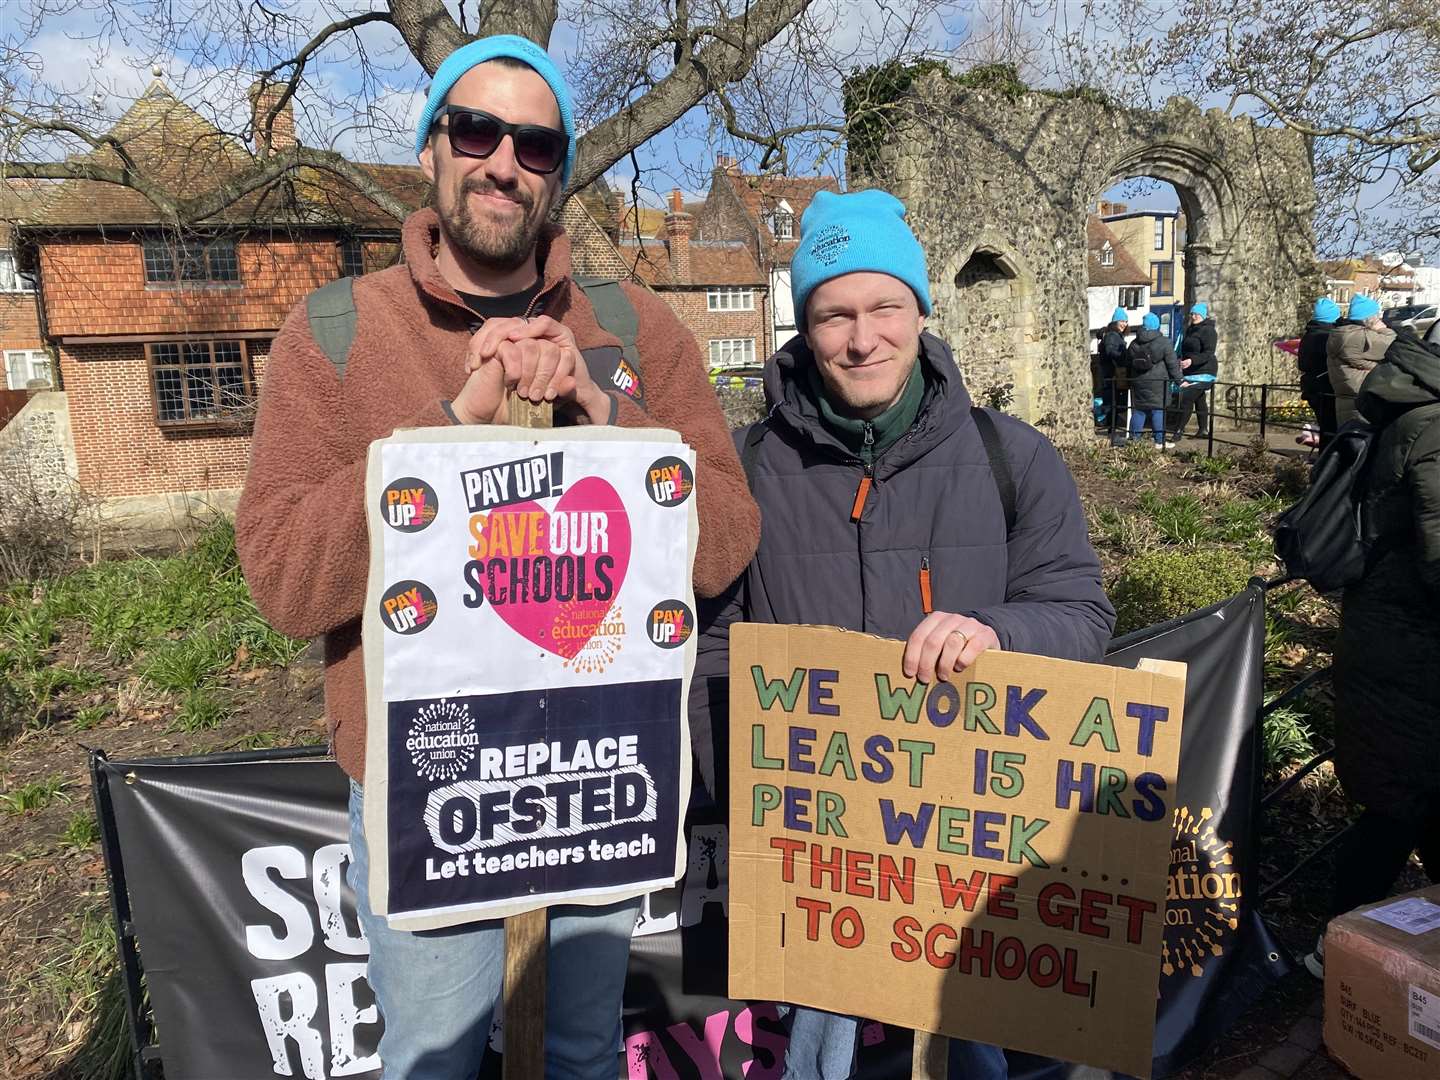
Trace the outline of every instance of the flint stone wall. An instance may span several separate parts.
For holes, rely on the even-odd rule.
[[[976,400],[994,404],[1010,398],[1009,409],[1062,442],[1076,442],[1089,435],[1091,389],[1086,297],[1086,217],[1106,189],[1121,179],[1147,175],[1175,185],[1189,224],[1185,258],[1186,304],[1205,299],[1217,324],[1221,382],[1294,382],[1293,359],[1271,344],[1296,332],[1321,286],[1311,223],[1315,200],[1310,152],[1304,138],[1174,98],[1160,111],[1125,110],[1096,100],[1029,93],[1017,97],[956,87],[939,74],[919,79],[894,114],[895,131],[870,162],[852,161],[849,188],[880,186],[902,198],[927,253],[934,307],[930,328],[951,343]]]

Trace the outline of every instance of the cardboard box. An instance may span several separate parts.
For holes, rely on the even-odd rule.
[[[1353,911],[1332,921],[1326,934],[1324,1040],[1331,1055],[1360,1080],[1437,1080],[1440,1076],[1440,886],[1434,886]]]

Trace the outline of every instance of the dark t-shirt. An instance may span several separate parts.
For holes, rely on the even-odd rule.
[[[537,278],[535,284],[523,291],[501,296],[482,296],[457,290],[457,294],[481,319],[543,315],[543,302],[536,303],[531,307],[541,289],[543,281]]]

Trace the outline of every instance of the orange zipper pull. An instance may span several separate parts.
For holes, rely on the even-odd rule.
[[[922,556],[921,567],[919,573],[919,581],[923,614],[928,615],[933,612],[933,605],[931,579],[931,574],[928,556]]]
[[[871,485],[871,477],[867,471],[861,478],[851,509],[850,520],[855,523],[860,522]]]

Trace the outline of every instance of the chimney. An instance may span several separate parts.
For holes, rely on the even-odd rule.
[[[738,159],[732,156],[722,154],[717,156],[716,163],[717,169],[732,175],[739,175],[740,171],[738,163]]]
[[[676,283],[689,284],[691,275],[689,244],[693,226],[693,216],[684,211],[683,196],[677,188],[671,192],[669,209],[664,218],[664,229],[665,241],[669,254],[672,276]]]
[[[262,154],[266,152],[266,138],[265,123],[271,112],[284,93],[287,84],[282,82],[258,82],[252,86],[249,95],[252,106],[252,127],[255,153]],[[275,116],[270,132],[270,151],[281,152],[297,145],[292,96]]]
[[[624,196],[616,194],[609,206],[610,214],[609,224],[605,230],[615,244],[624,243],[626,235],[626,227],[627,205]]]

